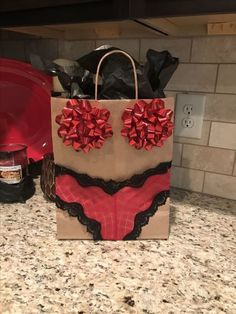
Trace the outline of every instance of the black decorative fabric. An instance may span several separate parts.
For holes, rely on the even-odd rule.
[[[139,188],[144,184],[147,178],[153,175],[166,173],[171,166],[171,162],[164,162],[153,168],[149,169],[142,173],[143,174],[138,174],[133,176],[129,179],[123,181],[119,181],[109,180],[108,181],[98,178],[93,178],[86,174],[77,173],[71,170],[61,166],[57,165],[55,170],[56,176],[64,175],[68,175],[72,176],[77,180],[80,185],[84,187],[93,186],[97,186],[103,189],[103,191],[111,195],[115,194],[117,192],[121,189],[128,186],[131,187],[135,187]]]
[[[169,190],[168,190],[158,193],[154,199],[153,203],[151,205],[148,209],[137,214],[135,218],[134,227],[132,231],[123,238],[123,240],[133,240],[137,239],[140,235],[142,230],[142,227],[148,224],[150,217],[152,217],[157,211],[159,207],[165,204],[167,199],[169,196]]]
[[[86,226],[87,226],[87,231],[91,233],[93,235],[93,239],[96,240],[102,240],[101,231],[101,224],[95,220],[93,219],[88,218],[84,213],[83,206],[79,203],[68,203],[64,201],[58,196],[56,194],[56,206],[61,209],[67,211],[69,215],[73,217],[77,217],[80,223]]]
[[[101,224],[97,221],[93,219],[88,218],[84,213],[83,206],[78,203],[69,203],[65,202],[58,196],[56,196],[56,204],[60,209],[65,210],[69,213],[69,215],[73,217],[77,217],[80,223],[87,226],[87,231],[93,235],[93,240],[103,240],[101,233]],[[135,240],[140,236],[142,228],[144,225],[148,224],[149,220],[157,211],[159,206],[165,205],[167,199],[169,195],[169,191],[167,190],[161,192],[156,195],[150,207],[136,215],[134,223],[134,227],[132,231],[123,238],[123,240]]]

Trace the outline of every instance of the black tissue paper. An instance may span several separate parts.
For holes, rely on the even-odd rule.
[[[69,93],[69,98],[78,98],[82,99],[87,98],[94,99],[94,92],[95,90],[94,79],[99,61],[107,52],[120,49],[115,47],[111,47],[104,49],[102,47],[83,56],[77,60],[78,66],[74,67],[72,72],[54,63],[47,60],[42,60],[40,56],[32,55],[31,60],[32,65],[37,68],[52,76],[57,76],[64,89]],[[138,97],[141,99],[165,98],[164,89],[175,71],[179,63],[178,58],[174,57],[167,51],[163,51],[159,52],[149,48],[146,54],[147,62],[143,65],[134,60],[138,78]],[[98,86],[99,99],[134,99],[134,79],[132,66],[130,60],[125,56],[121,54],[114,54],[108,56],[103,62],[99,73],[102,80],[102,84]]]

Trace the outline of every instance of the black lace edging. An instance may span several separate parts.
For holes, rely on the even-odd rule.
[[[115,194],[117,192],[121,189],[127,186],[138,188],[142,186],[145,182],[148,177],[153,175],[160,174],[165,174],[171,166],[171,161],[169,162],[164,162],[153,168],[147,170],[141,174],[134,175],[129,179],[122,181],[107,180],[107,181],[100,178],[93,178],[86,174],[81,174],[67,168],[57,165],[55,167],[55,175],[58,176],[66,174],[73,176],[77,180],[81,186],[85,187],[92,186],[97,186],[103,189],[103,191],[111,195]]]
[[[87,227],[87,231],[93,235],[93,240],[103,240],[101,233],[101,224],[97,221],[93,219],[89,218],[84,214],[83,207],[80,203],[68,203],[64,201],[58,196],[56,196],[56,203],[57,207],[68,212],[70,216],[78,218],[79,222]],[[158,209],[158,207],[164,205],[169,195],[169,190],[160,192],[156,195],[150,207],[146,210],[137,214],[135,217],[134,226],[133,230],[122,239],[125,240],[135,240],[141,234],[142,228],[144,225],[148,224],[150,217],[154,215]]]
[[[56,194],[56,201],[55,199],[56,205],[57,207],[65,211],[66,210],[70,216],[78,218],[79,222],[87,227],[87,231],[93,235],[93,239],[96,240],[102,240],[101,231],[101,224],[95,220],[87,217],[84,213],[83,208],[83,206],[79,203],[68,203],[64,201],[58,196]]]
[[[152,217],[157,211],[159,206],[165,205],[166,201],[166,200],[169,196],[169,190],[159,192],[156,196],[150,207],[146,210],[137,214],[135,217],[134,228],[131,232],[124,237],[123,240],[134,240],[138,238],[140,236],[142,229],[143,226],[148,224],[150,217]]]

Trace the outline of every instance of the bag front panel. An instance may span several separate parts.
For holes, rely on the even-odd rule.
[[[106,180],[125,180],[131,177],[132,175],[141,173],[148,169],[155,167],[161,162],[167,161],[171,161],[172,157],[172,143],[173,139],[171,135],[164,143],[162,147],[154,147],[150,152],[143,149],[138,150],[128,144],[128,140],[121,135],[121,130],[123,126],[123,122],[121,118],[124,111],[128,107],[132,107],[136,101],[134,100],[108,100],[90,101],[91,105],[100,108],[105,108],[109,110],[111,114],[109,120],[113,130],[113,137],[107,139],[101,149],[93,149],[87,154],[81,152],[77,152],[70,146],[64,146],[62,139],[57,135],[58,125],[55,121],[56,117],[66,105],[68,99],[52,98],[52,129],[53,147],[55,163],[77,172],[87,174],[92,177],[97,177]],[[174,102],[173,98],[164,98],[165,108],[174,110]],[[152,100],[144,100],[149,103]]]
[[[133,107],[135,100],[108,100],[90,101],[91,105],[95,107],[108,109],[111,114],[108,122],[112,125],[113,137],[107,139],[101,149],[92,149],[89,153],[77,152],[70,146],[65,146],[62,140],[57,133],[58,125],[55,121],[56,117],[66,105],[68,99],[52,98],[52,133],[55,164],[67,171],[77,174],[79,179],[75,182],[70,174],[64,183],[63,178],[63,172],[58,172],[56,180],[57,202],[57,235],[58,239],[104,239],[108,240],[127,239],[167,239],[169,232],[169,204],[170,164],[172,157],[173,139],[171,135],[164,143],[162,147],[153,147],[150,152],[143,149],[138,150],[128,144],[128,140],[120,134],[123,127],[122,114],[127,107]],[[174,98],[164,98],[165,108],[174,109]],[[156,166],[159,170],[152,172]],[[129,179],[134,176],[134,182]],[[105,182],[97,184],[99,180]],[[144,100],[150,103],[151,100]],[[65,190],[68,185],[68,191]]]

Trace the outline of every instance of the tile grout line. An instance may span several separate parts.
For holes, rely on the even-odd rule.
[[[59,58],[59,39],[57,39],[57,58]],[[64,41],[64,40],[63,39],[63,41]]]
[[[227,201],[235,201],[235,199],[222,196],[221,196],[217,194],[211,194],[208,192],[200,192],[196,190],[191,190],[186,188],[178,187],[180,186],[170,185],[170,187],[176,189],[184,191],[196,193],[201,194],[203,194],[207,196],[215,198],[215,197],[226,200]]]
[[[217,62],[191,62],[191,63],[187,61],[180,61],[179,64],[183,64],[196,65],[220,65],[218,64],[227,65],[235,65],[235,63],[233,62],[227,63],[223,63],[225,62],[220,63],[216,61]]]
[[[179,142],[175,140],[174,139],[174,143],[181,144],[198,146],[203,147],[209,147],[205,144],[199,144],[184,142]]]
[[[147,36],[146,38],[145,36],[141,37],[136,37],[132,36],[130,37],[126,37],[122,38],[122,40],[137,39],[154,40],[158,39],[159,40],[167,41],[178,40],[188,40],[193,38],[198,39],[200,39],[210,37],[206,35],[204,36],[185,35],[187,36],[181,36],[176,38],[174,37],[152,36],[154,37]],[[94,38],[86,39],[70,39],[70,41],[75,41],[94,40],[96,39],[101,40],[95,37]],[[11,40],[15,40],[19,41],[25,39],[25,38],[6,38],[1,40],[7,41]],[[32,35],[28,34],[30,36],[32,36],[37,37],[32,39],[39,39],[39,40],[43,37],[38,37],[41,35]],[[116,39],[118,40],[121,38],[108,37],[110,38],[104,38],[110,40],[112,39]],[[215,37],[221,37],[221,35],[219,35]],[[235,35],[228,35],[233,37]],[[49,38],[52,39],[56,39],[54,38]],[[23,33],[22,33],[23,35],[25,34]],[[26,33],[25,35],[27,35]]]
[[[206,147],[216,149],[222,150],[231,151],[235,152],[235,149],[233,148],[228,148],[213,146],[209,146],[206,144],[200,144],[185,142],[179,142],[175,140],[174,139],[174,143],[189,145],[195,146]]]
[[[138,56],[138,60],[140,64],[141,61],[141,39],[139,39],[138,42],[139,47]]]
[[[214,94],[219,95],[226,95],[224,96],[231,95],[236,96],[236,93],[226,93],[216,92],[212,91],[214,92],[206,91],[187,90],[179,89],[181,90],[170,89],[166,89],[165,92],[169,92],[182,93],[195,93],[200,94],[204,93],[205,94],[216,95]]]
[[[178,168],[182,168],[188,170],[199,171],[201,172],[219,175],[230,177],[236,177],[231,175],[233,174],[224,174],[226,173],[212,171],[201,169],[192,168],[184,166],[179,166],[173,165],[173,167]]]
[[[208,133],[207,146],[209,147],[210,140],[212,125],[212,121],[210,121],[209,134]]]
[[[96,49],[96,40],[92,40],[93,44],[93,49]]]
[[[215,82],[214,93],[216,93],[218,81],[219,70],[220,64],[217,65],[216,77]]]
[[[182,143],[181,142],[182,146],[181,154],[180,165],[182,166],[183,161],[183,157],[184,145],[186,144]]]
[[[193,45],[193,40],[195,39],[191,38],[190,51],[189,59],[189,63],[193,63],[190,61],[192,61],[192,57]]]
[[[235,150],[234,162],[233,163],[232,176],[236,176],[234,174],[234,170],[236,167],[236,152]]]
[[[189,192],[197,193],[201,194],[202,192],[198,190],[194,190],[189,188],[179,187],[181,186],[173,185],[171,183],[170,187],[176,189],[178,189]],[[221,196],[215,195],[216,197],[222,198]],[[213,196],[214,196],[214,195],[208,194],[206,195]],[[204,194],[206,194],[205,192]]]
[[[203,181],[202,186],[201,193],[203,193],[205,187],[205,183],[206,171],[204,171],[203,177]]]
[[[202,121],[211,122],[221,123],[228,124],[234,124],[232,125],[236,124],[236,120],[235,122],[223,120],[215,120],[205,119]]]

